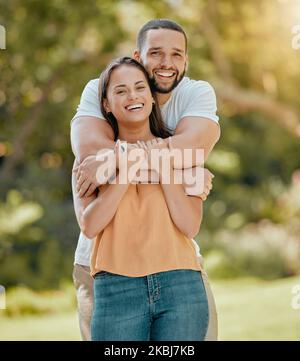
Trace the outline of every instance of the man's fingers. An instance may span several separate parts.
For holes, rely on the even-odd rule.
[[[204,202],[207,198],[206,194],[203,193],[200,197]]]
[[[77,182],[81,176],[82,172],[80,167],[79,166],[76,176]]]
[[[88,197],[92,195],[95,191],[97,187],[94,183],[91,183],[85,194],[86,197]]]
[[[77,191],[79,191],[81,187],[84,182],[85,180],[86,182],[86,178],[81,174],[81,175],[77,181]]]
[[[88,189],[90,185],[90,182],[87,180],[85,180],[81,186],[79,192],[79,197],[83,197]]]

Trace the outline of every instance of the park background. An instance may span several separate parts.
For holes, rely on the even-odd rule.
[[[70,181],[73,158],[69,140],[70,124],[85,85],[91,78],[97,78],[106,64],[114,57],[132,54],[135,47],[135,36],[140,27],[151,18],[170,18],[180,23],[188,34],[189,77],[209,81],[215,88],[222,132],[221,137],[206,165],[215,175],[213,190],[205,204],[204,218],[198,238],[216,300],[219,317],[219,335],[221,340],[300,340],[300,300],[296,293],[300,283],[300,48],[300,42],[292,31],[300,22],[300,0],[198,0],[127,1],[95,0],[4,1],[0,0],[0,24],[6,27],[6,50],[0,50],[0,284],[6,288],[6,310],[0,310],[0,340],[80,340],[76,311],[76,301],[72,278],[73,258],[79,232],[73,209]]]

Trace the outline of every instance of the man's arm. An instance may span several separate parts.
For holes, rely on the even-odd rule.
[[[115,144],[113,139],[114,135],[112,129],[108,123],[100,118],[92,117],[79,117],[74,119],[71,129],[71,138],[72,148],[77,160],[80,162],[87,157],[96,154],[100,149],[109,148],[113,148]],[[194,155],[197,149],[204,149],[204,160],[206,160],[213,147],[220,137],[220,128],[217,123],[207,118],[191,117],[185,117],[179,123],[176,129],[175,134],[172,138],[172,144],[173,148],[182,149],[193,149]],[[80,196],[87,195],[91,195],[97,187],[99,185],[95,178],[97,165],[95,158],[91,158],[89,163],[88,157],[78,173],[78,177],[83,169],[82,182],[78,183],[78,189],[80,189]],[[183,158],[183,164],[174,164],[175,168],[181,169],[204,164],[196,162],[196,157],[193,155],[192,162]],[[165,140],[164,147],[167,147],[167,140]]]
[[[204,149],[204,161],[206,161],[215,144],[216,144],[220,137],[220,127],[218,123],[212,120],[207,118],[197,117],[188,116],[180,120],[176,128],[174,136],[172,138],[172,144],[173,148],[184,149]],[[198,165],[195,162],[192,166]]]
[[[94,155],[101,149],[110,148],[114,148],[114,134],[112,129],[110,125],[103,119],[95,117],[89,116],[79,116],[72,121],[71,128],[71,144],[73,152],[78,162],[81,163],[87,156]]]
[[[71,128],[71,144],[73,152],[76,158],[77,166],[73,169],[76,170],[77,188],[80,198],[84,195],[91,196],[100,184],[96,178],[97,170],[102,162],[96,160],[96,155],[100,150],[107,149],[113,149],[115,145],[113,131],[110,125],[103,119],[90,116],[79,116],[72,121]],[[107,174],[107,179],[103,178],[103,182],[101,184],[105,184],[112,175],[113,174]],[[80,164],[85,159],[85,164],[84,173],[81,171],[83,170]],[[114,159],[110,157],[111,161],[115,163]],[[92,167],[88,167],[91,162]],[[113,166],[109,168],[113,171]]]

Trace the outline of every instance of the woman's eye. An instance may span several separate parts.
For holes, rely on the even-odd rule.
[[[137,90],[144,90],[145,88],[143,85],[142,87],[138,87]]]
[[[159,54],[159,52],[152,52],[151,55],[155,55],[154,56]]]
[[[121,90],[116,93],[118,94],[122,94],[126,92],[123,90]]]
[[[180,57],[181,57],[181,54],[177,53],[176,52],[175,56]]]

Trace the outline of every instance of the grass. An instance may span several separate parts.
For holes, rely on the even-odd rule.
[[[273,281],[243,280],[212,282],[212,287],[216,300],[219,319],[219,340],[300,340],[300,309],[293,309],[291,304],[294,296],[291,289],[296,285],[300,285],[300,278],[296,277]]]
[[[6,318],[0,319],[0,340],[36,340],[40,341],[45,340],[45,341],[64,340],[68,341],[75,340],[80,340],[80,332],[78,326],[76,311],[71,313],[66,313],[53,315],[37,316],[27,316],[12,318]]]
[[[300,277],[294,277],[275,281],[264,281],[249,279],[245,279],[222,281],[210,281],[216,300],[219,318],[219,340],[300,340],[300,309],[294,310],[291,305],[293,295],[292,288],[296,285],[300,285]],[[11,317],[4,317],[0,309],[0,340],[80,340],[80,336],[76,311],[50,315],[34,315]]]

